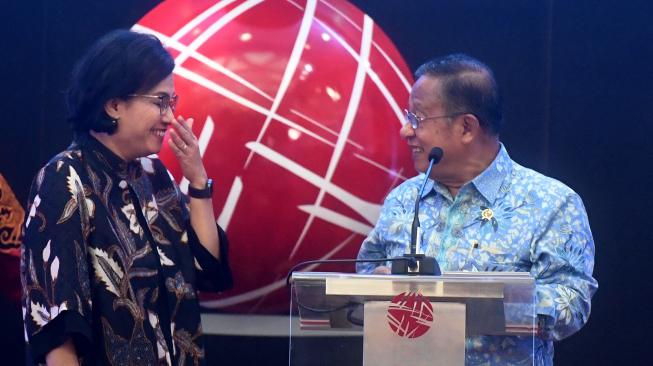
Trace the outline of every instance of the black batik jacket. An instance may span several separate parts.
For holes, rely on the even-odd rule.
[[[37,175],[31,188],[21,264],[25,334],[28,345],[28,363],[41,363],[48,352],[72,336],[83,365],[195,365],[205,363],[197,291],[220,291],[231,287],[232,280],[227,258],[227,237],[219,227],[221,260],[215,259],[200,243],[191,226],[186,197],[182,195],[167,170],[158,159],[146,157],[126,163],[89,135],[82,135],[66,150],[53,158]]]

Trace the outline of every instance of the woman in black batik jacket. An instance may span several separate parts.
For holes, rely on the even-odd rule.
[[[220,291],[231,287],[232,280],[227,258],[227,237],[216,224],[211,201],[211,185],[201,160],[197,141],[185,119],[173,115],[177,102],[172,74],[174,62],[159,40],[152,36],[123,30],[110,33],[95,43],[76,65],[67,97],[70,121],[75,129],[75,138],[70,147],[50,160],[35,177],[30,195],[21,265],[23,288],[23,310],[28,346],[28,363],[103,365],[169,365],[204,364],[204,356],[197,291]],[[151,155],[160,151],[166,131],[170,134],[168,142],[190,184],[188,197],[183,195],[161,162]]]

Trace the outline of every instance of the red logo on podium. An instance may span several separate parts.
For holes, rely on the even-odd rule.
[[[388,309],[388,320],[390,327],[394,333],[401,337],[410,338],[416,338],[425,334],[431,327],[434,320],[433,308],[429,300],[417,292],[404,292],[394,297]]]

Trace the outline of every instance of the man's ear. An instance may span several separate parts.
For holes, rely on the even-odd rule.
[[[472,141],[479,136],[482,132],[482,127],[480,126],[480,122],[476,116],[472,114],[465,114],[461,116],[462,118],[461,127],[462,125],[462,140],[464,143],[468,143]]]
[[[118,120],[120,117],[120,106],[121,102],[120,100],[116,98],[112,98],[105,103],[104,106],[105,113],[110,117],[115,120]]]

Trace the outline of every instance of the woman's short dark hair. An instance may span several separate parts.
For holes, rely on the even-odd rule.
[[[94,43],[75,65],[72,74],[71,83],[66,95],[68,110],[68,119],[73,126],[75,133],[86,133],[91,130],[99,132],[114,133],[117,127],[106,113],[104,107],[106,102],[114,98],[128,98],[128,94],[141,93],[152,88],[173,72],[174,60],[155,36],[124,30],[116,30],[107,34]]]
[[[498,88],[493,74],[490,68],[478,60],[465,54],[452,54],[431,60],[419,67],[415,73],[415,79],[427,75],[438,79],[441,83],[440,93],[446,110],[448,114],[461,113],[470,113],[476,116],[482,128],[491,135],[498,135],[503,123],[502,103]]]

